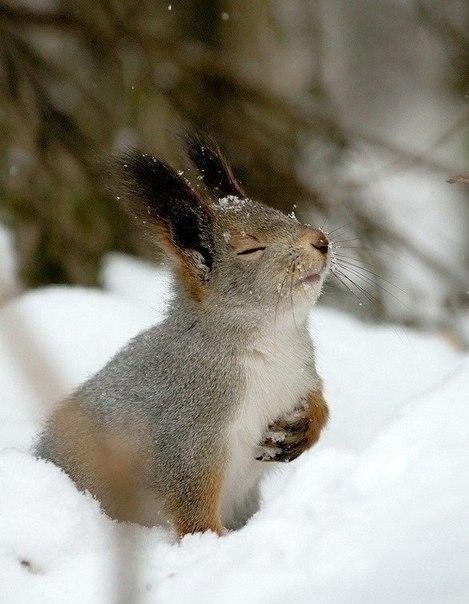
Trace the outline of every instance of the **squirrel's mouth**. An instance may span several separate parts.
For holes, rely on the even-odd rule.
[[[310,284],[312,285],[318,283],[320,280],[323,269],[316,269],[318,270],[313,270],[308,272],[302,277],[298,280],[298,284],[304,285],[305,284]]]
[[[320,273],[314,272],[306,275],[299,280],[298,283],[303,284],[313,284],[317,283],[320,279]]]

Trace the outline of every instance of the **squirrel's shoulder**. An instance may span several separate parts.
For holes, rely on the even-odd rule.
[[[109,399],[147,399],[154,402],[155,398],[163,400],[176,396],[185,398],[189,389],[194,396],[199,392],[208,395],[207,389],[218,390],[218,382],[232,385],[233,389],[239,377],[239,372],[233,355],[220,337],[216,338],[195,322],[184,322],[168,319],[139,333],[117,352],[104,367],[80,387],[77,393],[82,395],[84,400]]]

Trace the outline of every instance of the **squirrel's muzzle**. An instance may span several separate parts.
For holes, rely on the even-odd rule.
[[[326,255],[328,251],[329,247],[329,241],[327,237],[323,231],[319,229],[315,228],[308,227],[304,227],[300,236],[299,244],[302,248],[309,251],[311,247],[319,251],[322,255]]]

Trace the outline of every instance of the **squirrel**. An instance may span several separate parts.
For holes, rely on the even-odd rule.
[[[159,158],[131,149],[118,162],[119,196],[127,209],[140,221],[167,256],[174,272],[173,296],[165,320],[136,336],[101,369],[54,409],[35,445],[35,454],[60,466],[81,490],[90,491],[110,517],[150,526],[168,524],[180,535],[210,530],[218,534],[243,526],[258,507],[258,489],[261,478],[279,462],[289,462],[316,443],[329,417],[321,380],[316,370],[313,344],[307,328],[308,312],[319,296],[330,267],[330,245],[325,233],[277,210],[247,197],[217,145],[209,138],[189,134],[184,137],[185,154],[198,172],[200,184],[194,188],[184,176]]]

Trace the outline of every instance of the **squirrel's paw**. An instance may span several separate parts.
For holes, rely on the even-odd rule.
[[[256,454],[256,460],[263,461],[288,462],[294,460],[303,452],[309,448],[311,442],[308,434],[310,423],[307,417],[301,417],[300,410],[295,410],[295,412],[289,416],[277,420],[270,425],[262,443],[259,446],[258,454]]]
[[[282,450],[278,447],[267,444],[267,441],[265,441],[264,444],[260,445],[256,448],[255,459],[259,461],[276,461],[275,457],[280,454],[281,454]]]

